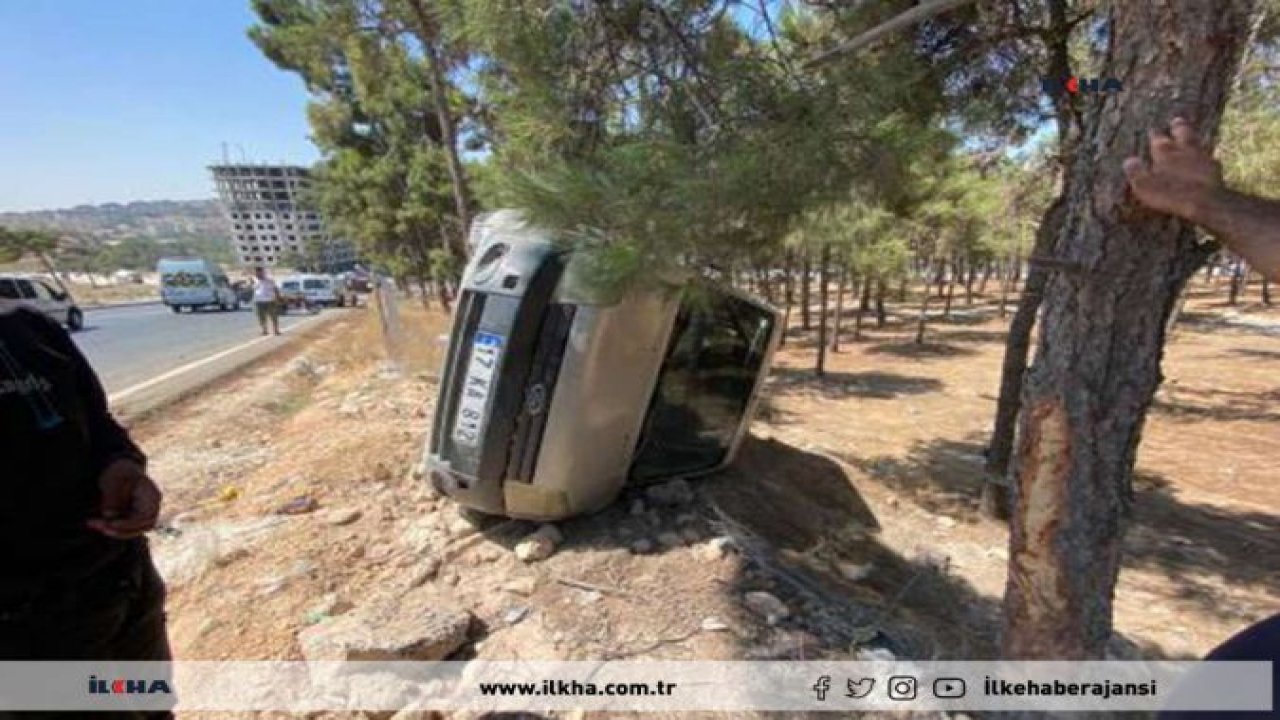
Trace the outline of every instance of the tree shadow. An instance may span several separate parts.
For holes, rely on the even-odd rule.
[[[890,355],[901,358],[913,358],[917,359],[962,357],[974,355],[977,351],[969,347],[936,342],[929,340],[926,333],[926,343],[916,343],[912,341],[880,343],[866,348],[865,353],[872,355]]]
[[[1280,389],[1261,392],[1234,391],[1167,385],[1152,405],[1153,410],[1182,421],[1205,420],[1231,421],[1235,420],[1280,421]]]
[[[1200,311],[1184,311],[1178,318],[1178,327],[1185,327],[1200,332],[1222,333],[1229,334],[1243,334],[1274,337],[1280,336],[1280,319],[1270,323],[1252,323],[1236,321],[1223,317],[1220,313]]]
[[[986,476],[984,468],[985,438],[975,433],[962,440],[941,438],[914,444],[903,457],[887,456],[867,458],[847,454],[841,458],[860,469],[872,478],[930,512],[961,517],[970,516],[978,509],[978,498]]]
[[[915,395],[941,391],[944,386],[942,382],[933,378],[876,371],[848,372],[828,372],[821,378],[816,377],[811,369],[788,367],[775,367],[772,371],[772,386],[775,392],[811,391],[830,399],[864,398],[873,399],[891,399],[905,395]]]
[[[943,328],[934,328],[932,334],[944,343],[957,342],[992,343],[1005,343],[1008,335],[1007,331],[999,330],[951,330]]]
[[[1233,348],[1229,351],[1235,354],[1254,359],[1267,360],[1280,360],[1280,351],[1272,350],[1265,350],[1250,348]]]
[[[1216,588],[1222,583],[1266,589],[1280,587],[1280,515],[1186,503],[1177,499],[1173,485],[1166,479],[1153,473],[1137,472],[1134,479],[1135,497],[1127,522],[1124,567],[1159,571],[1168,578],[1177,595],[1200,605],[1205,612],[1234,620],[1251,619],[1243,608],[1230,607]],[[943,438],[915,444],[905,457],[841,458],[867,473],[870,477],[930,512],[950,515],[960,521],[978,519],[979,496],[985,477],[982,437],[976,433],[961,441]]]

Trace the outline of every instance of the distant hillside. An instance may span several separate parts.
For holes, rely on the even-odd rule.
[[[56,210],[0,213],[0,226],[55,229],[84,239],[105,242],[147,238],[156,240],[229,239],[228,229],[219,202],[213,199],[188,201],[145,201],[81,206]]]

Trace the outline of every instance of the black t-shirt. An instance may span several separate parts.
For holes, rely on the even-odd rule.
[[[109,463],[122,457],[146,460],[124,430],[111,417],[102,387],[89,365],[63,329],[39,313],[23,308],[0,310],[0,586],[83,578],[121,554],[128,542],[110,539],[86,527],[86,521],[99,513],[98,476]]]

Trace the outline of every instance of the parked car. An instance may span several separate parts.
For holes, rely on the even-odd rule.
[[[322,307],[342,307],[356,304],[356,297],[354,292],[346,288],[344,283],[340,279],[330,275],[309,274],[301,276],[301,285],[303,294],[310,305]]]
[[[160,277],[160,293],[162,301],[176,313],[180,313],[184,307],[193,312],[199,308],[215,307],[224,311],[238,311],[241,301],[226,275],[216,263],[202,258],[162,258],[157,265],[157,272]]]
[[[463,277],[436,405],[436,417],[424,454],[430,483],[465,507],[485,513],[550,521],[603,508],[628,484],[644,484],[714,472],[732,461],[750,421],[781,330],[779,312],[752,296],[691,276],[627,292],[603,289],[587,275],[593,265],[559,248],[550,234],[525,223],[515,211],[501,211],[478,219],[473,228],[475,252]]]
[[[0,306],[16,304],[27,306],[44,314],[59,324],[64,324],[70,331],[79,331],[83,326],[84,314],[68,294],[51,282],[42,278],[5,274],[0,276]]]
[[[303,287],[302,276],[293,275],[280,278],[277,283],[280,292],[281,304],[281,312],[283,313],[296,308],[310,310]]]

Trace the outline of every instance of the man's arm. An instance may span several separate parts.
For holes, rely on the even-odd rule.
[[[98,517],[87,520],[90,528],[114,538],[125,539],[139,536],[155,526],[161,504],[161,492],[146,472],[146,457],[111,415],[105,393],[98,378],[87,361],[66,332],[43,316],[35,315],[34,325],[45,341],[68,357],[73,366],[77,393],[80,397],[89,435],[91,466],[96,474],[101,497]]]
[[[1135,197],[1148,208],[1171,214],[1201,226],[1247,260],[1251,267],[1273,280],[1280,281],[1280,202],[1247,195],[1227,188],[1223,183],[1220,166],[1202,145],[1196,131],[1184,120],[1177,118],[1171,123],[1170,134],[1154,131],[1150,135],[1151,165],[1147,165],[1140,159],[1132,157],[1125,160],[1124,169]]]

